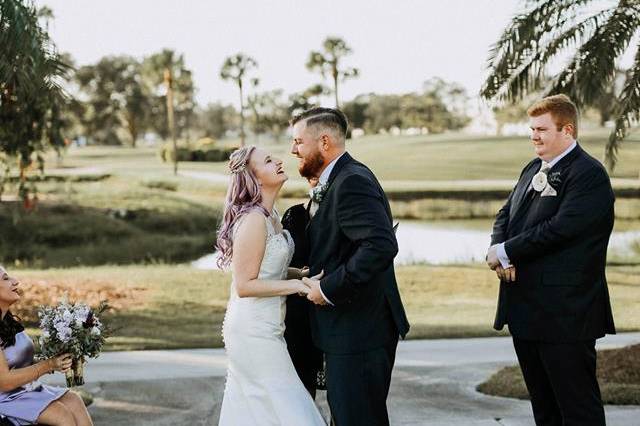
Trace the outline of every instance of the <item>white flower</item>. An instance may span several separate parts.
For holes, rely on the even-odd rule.
[[[42,338],[48,339],[50,336],[50,332],[48,330],[44,330],[42,333]]]
[[[65,310],[62,315],[62,318],[67,325],[70,325],[72,321],[74,318],[73,314],[68,310]]]
[[[70,340],[72,333],[72,329],[69,327],[62,327],[64,328],[57,329],[59,338],[62,342],[66,343]]]
[[[62,342],[67,343],[71,337],[72,333],[72,329],[70,328],[68,324],[63,321],[62,321],[55,323],[54,328],[56,329],[58,337]]]
[[[76,319],[81,321],[83,323],[86,321],[89,315],[90,311],[89,307],[85,305],[77,305],[74,310]]]
[[[99,336],[101,333],[100,329],[96,326],[93,326],[91,330],[91,334],[94,335]]]
[[[546,187],[548,182],[547,179],[547,174],[543,172],[539,172],[533,177],[532,181],[532,185],[534,190],[538,192],[539,192],[543,191],[545,187]]]

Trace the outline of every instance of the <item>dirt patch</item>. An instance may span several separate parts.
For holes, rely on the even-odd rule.
[[[37,307],[43,305],[55,305],[66,296],[69,301],[86,303],[93,307],[97,307],[102,300],[107,300],[113,312],[123,311],[142,305],[145,301],[148,289],[141,287],[118,287],[111,283],[88,279],[82,280],[64,281],[36,279],[23,279],[20,284],[23,291],[22,299],[12,307],[12,311],[16,314],[26,323],[32,323],[37,322]]]
[[[597,375],[601,390],[603,402],[607,404],[622,405],[640,405],[640,344],[637,344],[618,349],[598,351],[598,362]],[[529,399],[529,395],[520,370],[519,366],[510,366],[500,370],[483,383],[477,386],[477,390],[485,394],[522,399]]]

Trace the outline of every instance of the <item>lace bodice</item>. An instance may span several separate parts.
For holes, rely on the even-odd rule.
[[[265,251],[258,275],[258,279],[269,280],[277,280],[286,279],[288,266],[290,263],[294,253],[295,247],[293,239],[287,230],[282,230],[282,232],[277,232],[273,224],[272,220],[279,221],[279,216],[275,209],[271,216],[265,218],[267,232],[265,246]],[[236,224],[234,234],[242,220],[242,219]]]
[[[260,279],[286,279],[287,275],[287,270],[293,256],[294,250],[294,245],[292,237],[287,230],[277,233],[270,218],[266,218],[267,230],[267,234],[265,250],[258,277]]]

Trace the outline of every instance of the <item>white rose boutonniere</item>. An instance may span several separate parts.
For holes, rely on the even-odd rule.
[[[533,189],[537,192],[541,192],[544,190],[548,183],[547,174],[541,171],[542,172],[539,172],[535,175],[534,176],[532,180],[532,185]]]

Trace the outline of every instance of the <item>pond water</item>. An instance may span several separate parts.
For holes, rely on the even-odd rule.
[[[492,222],[490,220],[433,222],[400,220],[400,225],[397,231],[397,237],[399,245],[399,252],[395,260],[396,265],[420,263],[441,264],[483,262],[490,240]],[[616,227],[611,237],[609,247],[609,254],[624,257],[631,249],[632,242],[640,240],[640,223],[637,222]],[[199,269],[216,269],[216,254],[210,254],[192,262],[192,266]]]

